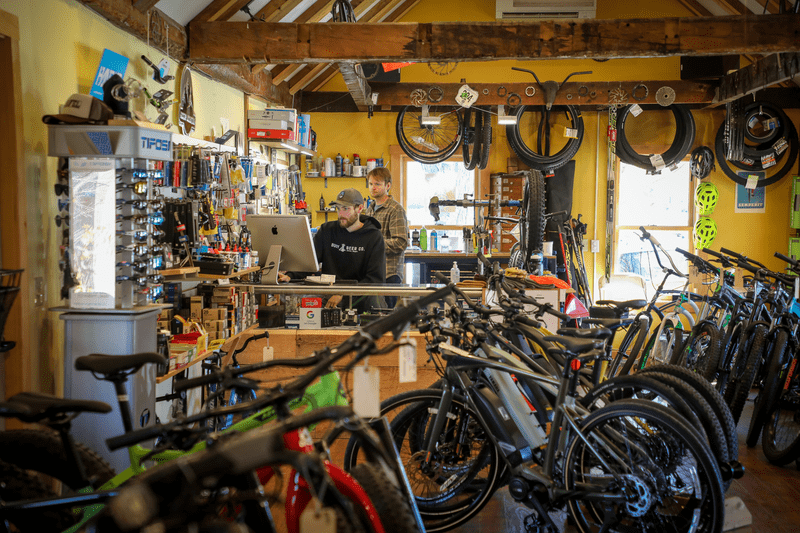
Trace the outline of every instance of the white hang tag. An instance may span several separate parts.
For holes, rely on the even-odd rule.
[[[745,184],[746,189],[755,189],[757,186],[759,179],[757,175],[749,175],[748,174],[746,186]]]
[[[159,62],[158,67],[159,71],[162,78],[166,77],[168,75],[170,66],[169,60],[166,58],[164,58]]]
[[[761,157],[762,167],[763,168],[767,168],[773,166],[777,164],[776,160],[775,155],[774,153],[770,153]]]
[[[773,145],[773,149],[777,155],[781,155],[788,147],[788,144],[785,139],[781,138]]]
[[[334,509],[321,506],[316,498],[312,498],[300,516],[299,525],[299,533],[337,533],[336,520],[336,513]]]
[[[664,160],[660,154],[655,154],[649,157],[651,163],[657,171],[666,167]]]
[[[272,347],[263,347],[262,352],[262,360],[263,362],[272,361],[274,358],[274,348]]]
[[[367,366],[357,366],[353,372],[354,379],[353,396],[353,409],[357,416],[364,418],[376,418],[380,416],[380,387],[379,368]]]
[[[643,111],[643,109],[638,105],[640,104],[633,104],[630,108],[630,112],[634,117],[638,117]]]
[[[459,89],[456,95],[455,100],[459,105],[465,108],[468,108],[472,106],[478,98],[478,92],[472,89],[466,84],[463,84]]]
[[[405,340],[410,344],[401,345],[399,348],[399,382],[402,383],[417,382],[417,369],[416,358],[417,360],[416,344],[415,340],[407,337]]]
[[[565,128],[564,131],[564,136],[567,138],[572,138],[577,139],[579,135],[578,134],[578,130],[573,128]]]

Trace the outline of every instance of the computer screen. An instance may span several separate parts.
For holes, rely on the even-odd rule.
[[[316,255],[308,217],[303,215],[248,215],[246,220],[247,226],[251,233],[251,241],[252,249],[258,252],[259,264],[264,267],[262,279],[268,284],[278,271],[318,272],[320,268]],[[271,247],[276,245],[282,246],[278,262],[274,256],[270,258]]]

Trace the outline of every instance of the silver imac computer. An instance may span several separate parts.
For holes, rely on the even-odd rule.
[[[320,268],[317,258],[308,218],[304,215],[248,215],[246,220],[247,226],[251,233],[251,241],[252,249],[258,252],[259,264],[263,266],[262,277],[262,283],[270,285],[278,284],[277,277],[279,271],[290,271],[317,272]]]

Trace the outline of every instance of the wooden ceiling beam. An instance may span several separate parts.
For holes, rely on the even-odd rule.
[[[155,6],[159,0],[133,0],[133,4],[134,8],[143,13],[145,13]]]
[[[304,0],[272,0],[253,18],[269,23],[279,22],[287,14],[299,5]],[[272,12],[268,15],[261,15],[266,10]],[[270,10],[272,4],[276,4],[274,10]]]
[[[190,59],[204,63],[303,63],[401,61],[482,61],[508,59],[527,60],[543,59],[656,57],[788,52],[800,52],[800,15],[766,15],[758,16],[693,17],[653,19],[554,21],[528,23],[520,22],[418,23],[352,23],[345,32],[337,23],[313,24],[226,22],[191,23],[190,28]]]
[[[289,89],[289,93],[293,95],[305,88],[311,81],[328,66],[324,64],[319,64],[314,66],[308,65],[292,78]]]
[[[290,77],[297,71],[301,69],[304,66],[301,64],[287,64],[285,69],[284,67],[281,71],[277,73],[273,73],[273,82],[276,86],[285,81]]]
[[[384,16],[395,6],[401,1],[399,0],[382,0],[382,1],[374,5],[364,16],[365,21],[370,22],[382,22]]]
[[[297,23],[303,23],[310,22],[314,23],[319,22],[325,17],[325,15],[331,11],[333,0],[317,0],[317,1],[292,22]]]
[[[227,21],[237,12],[243,7],[247,5],[251,0],[212,0],[203,10],[190,21],[191,22]]]
[[[713,16],[713,13],[704,6],[697,0],[678,0],[680,4],[690,11],[693,15],[698,16]]]
[[[800,53],[786,53],[784,54],[773,54],[763,58],[735,72],[725,75],[720,81],[718,98],[714,100],[714,105],[720,105],[726,103],[776,84],[789,80],[800,74]]]
[[[406,0],[391,14],[391,21],[398,21],[417,5],[422,0]]]
[[[272,83],[270,73],[265,71],[253,76],[247,65],[224,65],[212,64],[204,65],[194,64],[191,69],[201,72],[215,80],[248,94],[254,95],[286,107],[291,107],[291,96],[288,92],[288,87],[284,85],[279,87]]]
[[[737,0],[711,0],[730,14],[732,15],[736,15],[753,14],[742,3]]]
[[[315,91],[327,83],[335,77],[339,72],[333,65],[326,65],[319,76],[315,79],[310,82],[304,89],[306,91]]]

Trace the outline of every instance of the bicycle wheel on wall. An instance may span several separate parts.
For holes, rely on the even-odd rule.
[[[430,164],[441,162],[452,156],[461,144],[464,130],[459,108],[447,106],[429,106],[429,115],[440,119],[439,124],[423,124],[422,109],[414,106],[405,106],[398,114],[396,125],[396,136],[401,147],[407,155],[418,162]]]
[[[528,270],[531,255],[534,251],[541,250],[543,245],[545,229],[545,184],[544,175],[538,170],[527,171],[523,189],[523,201],[522,212],[524,216],[520,228],[520,249],[522,268]]]
[[[572,106],[553,106],[552,111],[547,111],[544,106],[520,106],[516,111],[517,124],[506,126],[507,138],[512,149],[522,162],[534,169],[549,172],[564,165],[575,156],[581,144],[584,132],[584,125],[580,110]],[[551,121],[569,130],[571,136],[550,136]],[[541,118],[537,121],[536,116],[537,112],[541,114]],[[535,150],[530,146],[536,146]],[[554,151],[553,155],[549,154]]]

